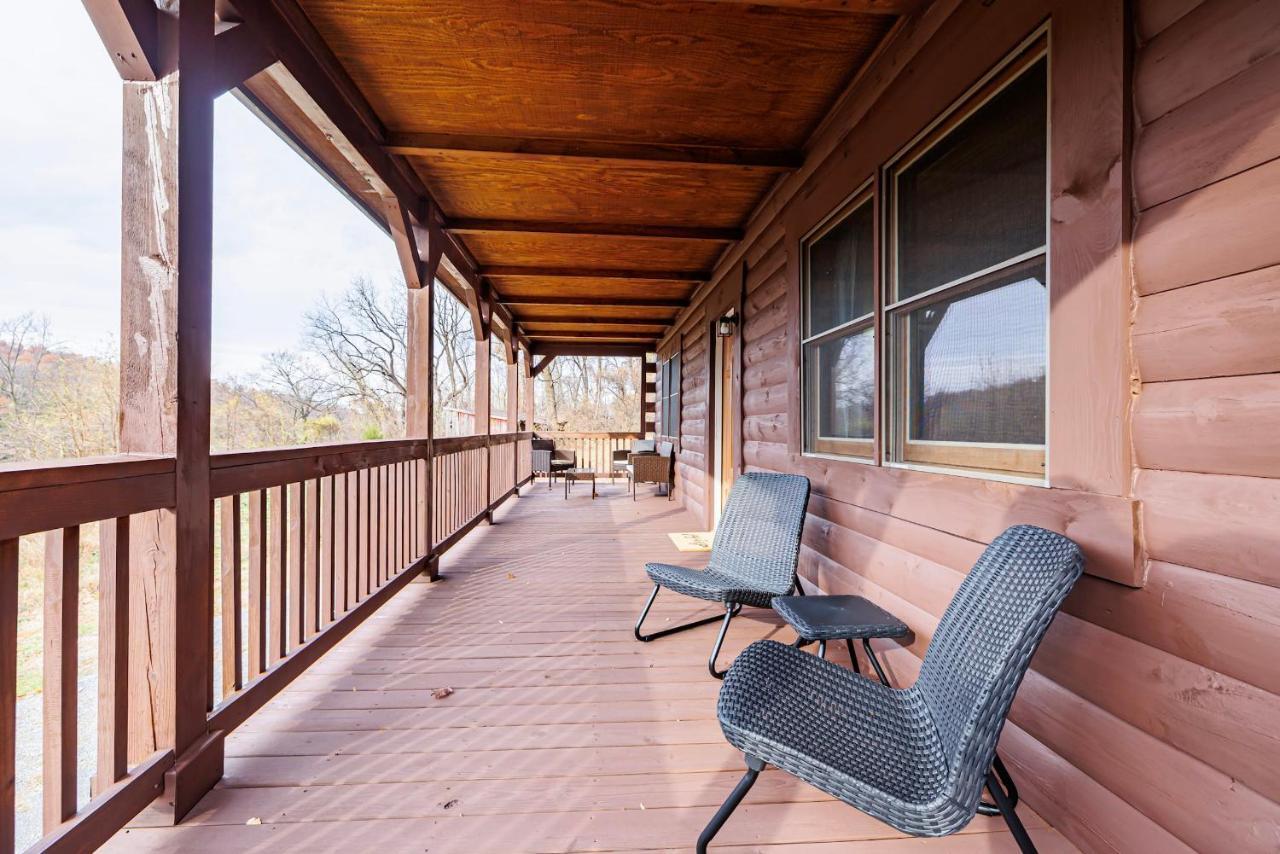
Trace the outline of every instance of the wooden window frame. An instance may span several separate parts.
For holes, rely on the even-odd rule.
[[[912,440],[909,436],[906,411],[910,398],[906,353],[907,337],[901,328],[913,312],[923,307],[979,289],[996,278],[1025,266],[1044,265],[1046,293],[1050,290],[1050,244],[1051,224],[1046,204],[1044,244],[910,297],[898,299],[898,180],[902,173],[1026,72],[1042,62],[1049,64],[1048,29],[1044,26],[967,92],[883,167],[883,183],[886,188],[882,320],[883,334],[880,339],[886,371],[884,384],[876,392],[886,401],[884,465],[940,471],[1047,485],[1049,407],[1048,379],[1051,326],[1048,309],[1045,318],[1046,385],[1045,406],[1046,443],[1040,445]],[[1045,199],[1049,199],[1053,134],[1046,121]],[[1046,120],[1051,116],[1050,91],[1045,92]]]
[[[880,394],[878,371],[880,345],[879,302],[880,282],[877,196],[874,180],[868,179],[800,239],[800,387],[802,448],[805,455],[834,456],[871,464],[876,461],[876,440],[879,427],[878,409]],[[849,218],[866,204],[872,207],[873,233],[873,271],[872,284],[873,304],[869,312],[817,333],[810,334],[809,307],[810,303],[809,254],[813,244]],[[873,336],[873,402],[872,435],[868,437],[835,437],[819,435],[816,430],[810,443],[809,418],[820,419],[819,406],[811,406],[804,354],[809,345],[859,334],[870,329]]]
[[[681,413],[680,409],[681,391],[679,379],[681,368],[681,351],[677,348],[658,364],[660,418],[657,425],[658,435],[678,441],[680,435]],[[665,431],[668,426],[675,428],[672,432]]]

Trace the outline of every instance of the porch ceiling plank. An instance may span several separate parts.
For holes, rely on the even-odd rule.
[[[97,32],[122,78],[127,81],[154,81],[164,74],[158,54],[158,11],[153,0],[84,0],[84,6]]]
[[[521,278],[616,279],[648,280],[670,282],[702,282],[710,275],[707,271],[691,270],[666,270],[620,269],[577,267],[547,267],[533,266],[491,265],[479,268],[480,275],[488,277]]]
[[[671,322],[669,318],[646,317],[648,318],[635,318],[613,319],[585,318],[580,319],[568,318],[551,321],[527,321],[521,325],[532,334],[537,331],[545,332],[555,329],[570,329],[587,326],[594,328],[615,327],[631,328],[636,327],[653,327],[664,328]]]
[[[725,5],[741,5],[745,4],[814,11],[841,12],[864,14],[903,15],[911,13],[923,6],[927,0],[710,0]]]
[[[651,332],[619,331],[588,329],[586,330],[560,331],[541,331],[526,330],[526,334],[531,341],[563,340],[580,340],[584,339],[616,341],[646,341],[655,343],[660,334]]]
[[[588,160],[600,163],[621,162],[677,164],[730,167],[754,167],[780,171],[791,171],[803,164],[802,152],[786,150],[667,143],[633,142],[469,135],[453,133],[397,133],[390,136],[386,151],[396,154],[421,156],[449,152],[479,153],[521,159]]]
[[[653,351],[654,344],[645,344],[598,342],[531,341],[531,353],[536,356],[642,356]]]
[[[652,298],[618,298],[579,296],[507,296],[503,300],[508,307],[524,308],[529,307],[560,307],[589,308],[601,306],[608,306],[617,308],[662,309],[680,310],[687,306],[687,300],[682,299]]]
[[[743,232],[741,228],[597,223],[532,221],[474,218],[461,218],[447,222],[446,226],[452,233],[463,235],[482,234],[565,235],[571,236],[700,241],[719,243],[733,242],[741,238]]]

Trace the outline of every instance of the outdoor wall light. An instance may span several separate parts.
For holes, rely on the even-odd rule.
[[[717,331],[718,337],[724,338],[731,337],[734,333],[737,323],[737,318],[733,315],[727,315],[720,318],[718,322]]]

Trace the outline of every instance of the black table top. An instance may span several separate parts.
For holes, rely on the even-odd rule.
[[[909,634],[910,628],[896,617],[863,597],[854,595],[811,595],[807,596],[779,596],[772,600],[773,609],[806,640],[822,640],[901,637]]]

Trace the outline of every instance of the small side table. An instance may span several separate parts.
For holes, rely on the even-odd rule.
[[[869,642],[873,638],[896,638],[906,636],[910,631],[908,626],[886,611],[863,597],[854,595],[837,595],[805,596],[776,596],[772,601],[773,608],[798,634],[795,646],[800,647],[816,641],[819,646],[818,655],[825,658],[827,640],[845,640],[855,672],[860,672],[852,644],[853,639],[860,639],[867,657],[883,685],[890,686]]]
[[[567,469],[562,472],[565,484],[565,499],[569,498],[570,486],[573,481],[591,481],[592,497],[593,501],[597,496],[596,483],[596,473],[594,469],[585,469],[574,468]]]

